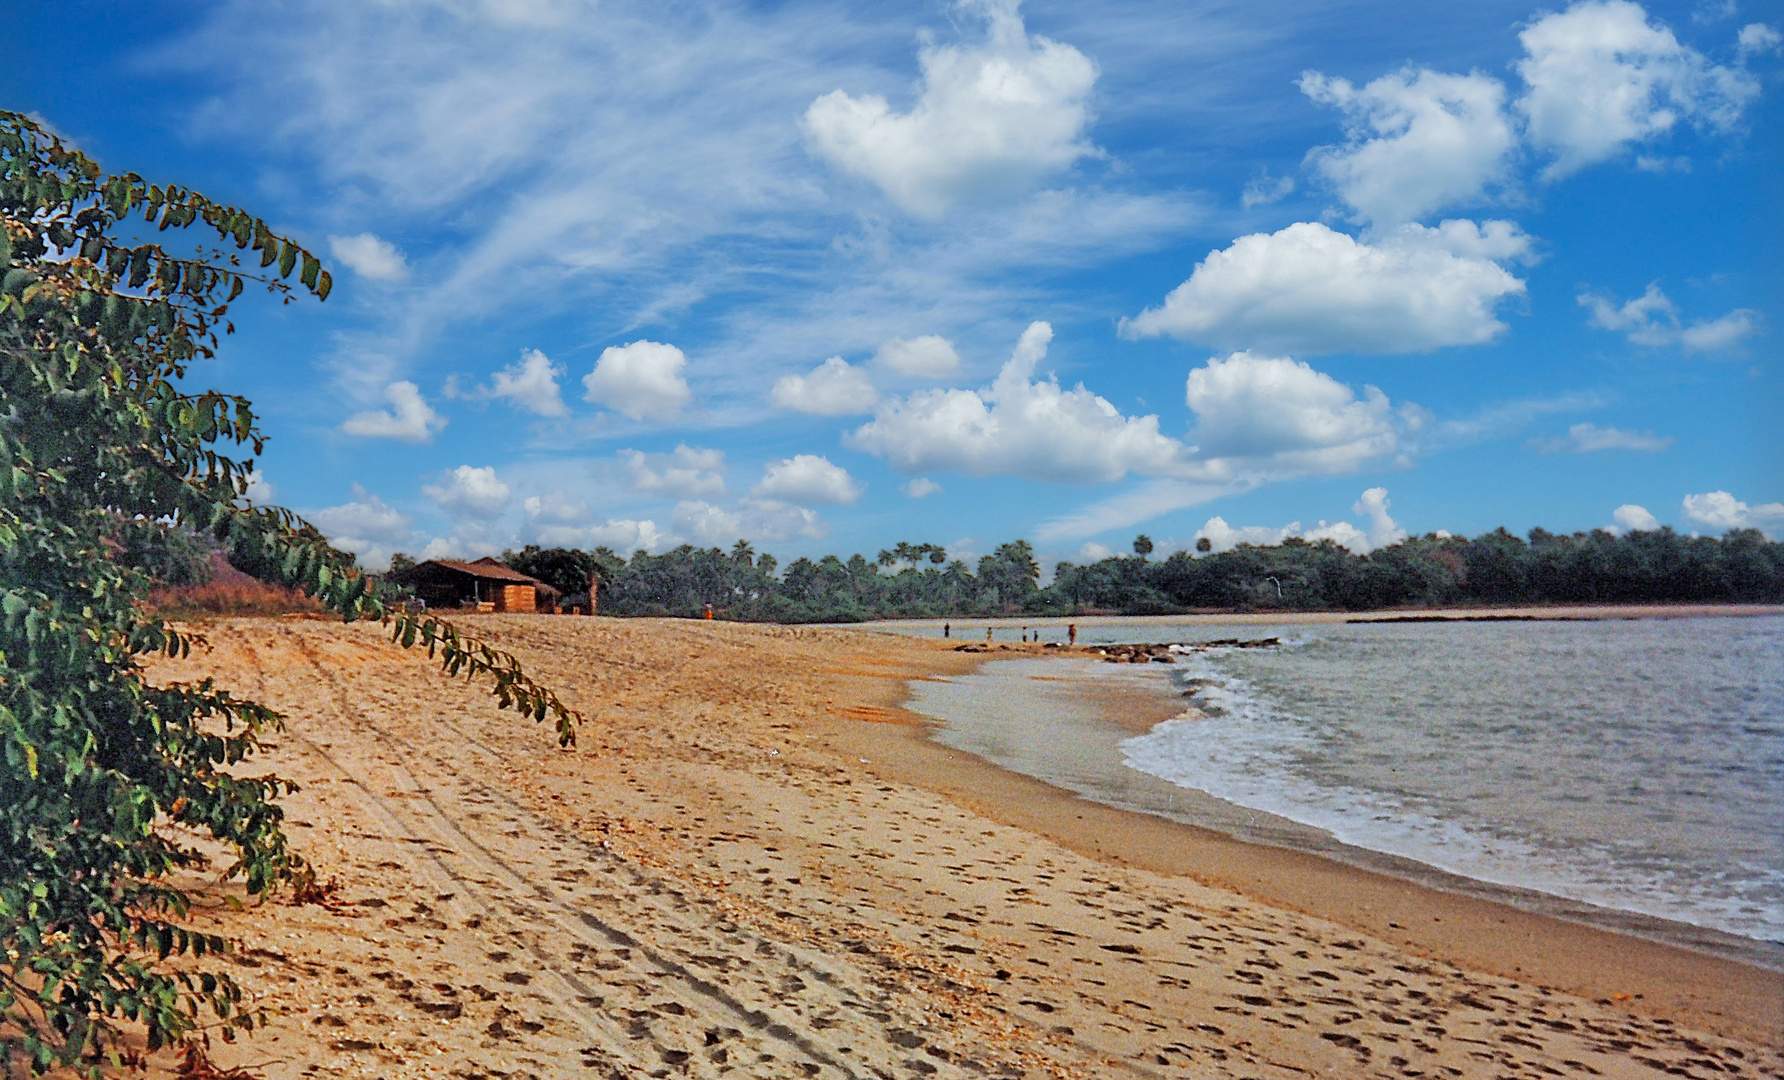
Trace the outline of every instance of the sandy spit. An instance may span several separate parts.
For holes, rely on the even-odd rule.
[[[284,710],[290,724],[265,766],[305,785],[287,801],[293,840],[339,888],[335,907],[271,905],[236,913],[216,888],[198,918],[242,940],[233,969],[271,1021],[253,1040],[215,1048],[215,1060],[269,1077],[1121,1077],[1784,1077],[1784,977],[1395,883],[1354,870],[1216,839],[1179,825],[1093,806],[927,742],[919,718],[900,710],[906,679],[968,670],[978,659],[927,641],[854,631],[673,621],[486,616],[463,620],[516,654],[587,717],[577,749],[559,751],[547,730],[494,709],[481,689],[448,680],[368,627],[295,620],[238,620],[205,627],[210,645],[187,661],[155,664],[156,680],[208,676]]]

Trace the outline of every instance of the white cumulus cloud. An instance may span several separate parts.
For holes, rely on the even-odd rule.
[[[1374,487],[1364,491],[1352,508],[1352,512],[1366,516],[1370,519],[1366,538],[1368,547],[1359,549],[1365,551],[1393,545],[1405,539],[1408,533],[1389,514],[1390,501],[1385,487]]]
[[[1544,453],[1591,453],[1609,450],[1626,450],[1646,452],[1656,452],[1670,447],[1676,441],[1670,436],[1658,436],[1651,432],[1639,432],[1610,427],[1603,427],[1587,422],[1571,425],[1566,436],[1547,439],[1533,439],[1531,444]]]
[[[935,335],[924,335],[915,338],[890,340],[883,344],[874,357],[875,363],[905,377],[939,379],[948,377],[959,371],[960,359],[953,345],[945,338]]]
[[[763,478],[750,492],[755,498],[801,505],[848,505],[857,501],[865,489],[850,477],[846,470],[817,455],[801,454],[766,466]]]
[[[1626,146],[1663,136],[1684,121],[1723,131],[1735,126],[1747,104],[1759,95],[1759,81],[1742,69],[1710,64],[1701,53],[1680,43],[1669,28],[1649,21],[1646,10],[1629,0],[1588,0],[1535,20],[1519,36],[1527,55],[1515,66],[1529,89],[1515,104],[1525,118],[1527,137],[1533,145],[1554,155],[1543,176],[1554,180],[1618,155]]]
[[[1210,518],[1194,535],[1195,539],[1209,539],[1212,553],[1228,551],[1242,544],[1257,546],[1268,546],[1278,544],[1288,536],[1298,534],[1300,525],[1296,522],[1282,528],[1274,528],[1266,526],[1233,527],[1221,516],[1217,515]]]
[[[494,373],[491,386],[487,393],[489,397],[507,400],[516,407],[542,416],[559,417],[568,415],[557,380],[564,372],[563,368],[556,365],[539,349],[524,350],[519,362]]]
[[[641,549],[658,550],[671,544],[674,538],[665,535],[652,520],[611,519],[589,524],[587,504],[565,500],[560,492],[546,497],[529,497],[523,504],[527,517],[524,535],[531,542],[547,547],[590,548],[604,546],[626,555]]]
[[[587,520],[589,508],[585,502],[569,500],[561,490],[545,495],[532,495],[523,500],[522,506],[528,526],[536,528],[579,524]]]
[[[1034,322],[1024,331],[1012,356],[991,386],[977,390],[931,389],[884,401],[873,420],[845,436],[846,444],[889,460],[899,470],[912,473],[949,469],[976,475],[1012,475],[1067,482],[1113,481],[1131,472],[1161,475],[1179,466],[1184,450],[1182,444],[1160,433],[1156,416],[1126,417],[1107,401],[1081,386],[1065,391],[1054,378],[1036,382],[1035,367],[1045,356],[1053,331],[1047,322]]]
[[[1301,539],[1314,543],[1328,540],[1354,553],[1367,553],[1370,549],[1369,539],[1366,532],[1347,521],[1328,523],[1322,520],[1316,527],[1299,534]]]
[[[1644,507],[1636,504],[1625,504],[1618,507],[1612,514],[1613,526],[1611,530],[1619,535],[1626,532],[1647,531],[1655,531],[1660,528],[1660,524],[1654,515]]]
[[[858,414],[871,412],[879,397],[866,371],[851,365],[838,356],[825,361],[806,375],[790,374],[779,379],[772,389],[771,400],[776,406],[803,413],[832,416]]]
[[[416,557],[419,562],[437,559],[464,560],[472,555],[458,537],[440,537],[436,536],[430,539]]]
[[[591,546],[605,546],[626,554],[642,549],[655,550],[665,546],[665,537],[653,520],[610,519],[602,523],[590,527],[582,532]]]
[[[1275,233],[1242,236],[1228,248],[1210,253],[1163,303],[1121,323],[1122,335],[1135,338],[1166,334],[1223,348],[1257,348],[1306,354],[1351,351],[1403,353],[1491,341],[1508,328],[1495,314],[1501,300],[1525,294],[1525,284],[1500,263],[1530,256],[1530,238],[1510,222],[1449,220],[1434,228],[1408,223],[1372,242],[1362,241],[1318,223],[1297,223]]]
[[[267,478],[264,472],[257,469],[250,475],[245,495],[246,499],[253,504],[263,506],[272,504],[276,496],[276,486]]]
[[[968,0],[961,6],[982,12],[988,22],[987,40],[974,46],[925,46],[918,55],[923,79],[919,98],[909,112],[895,112],[885,98],[871,93],[857,97],[839,89],[814,100],[803,118],[802,128],[813,151],[841,171],[873,181],[896,206],[921,217],[938,218],[956,201],[1017,193],[1039,176],[1065,168],[1094,149],[1082,137],[1090,118],[1088,96],[1097,76],[1095,65],[1074,47],[1027,34],[1015,0]]]
[[[1631,343],[1648,347],[1679,347],[1687,352],[1718,351],[1736,345],[1759,330],[1760,316],[1754,309],[1739,308],[1717,318],[1697,320],[1688,324],[1681,321],[1677,306],[1655,283],[1650,283],[1642,296],[1631,299],[1619,305],[1614,299],[1595,293],[1584,293],[1577,297],[1578,303],[1590,311],[1589,324],[1597,328],[1625,334]]]
[[[744,500],[736,509],[730,510],[702,501],[689,501],[678,504],[671,515],[672,527],[694,544],[725,547],[737,539],[778,542],[796,538],[821,539],[829,534],[829,528],[817,513],[810,509],[770,500]]]
[[[402,253],[392,244],[369,232],[351,236],[329,236],[328,241],[332,255],[360,276],[379,281],[396,282],[406,280],[411,272]]]
[[[1784,44],[1784,35],[1772,27],[1761,23],[1753,23],[1742,27],[1737,36],[1737,49],[1743,59],[1759,53],[1779,51]]]
[[[1263,478],[1343,473],[1400,451],[1399,428],[1407,422],[1379,389],[1368,385],[1359,399],[1351,388],[1301,361],[1242,353],[1212,359],[1188,375],[1185,400],[1197,416],[1194,456],[1212,478],[1254,477]]]
[[[384,396],[391,406],[388,410],[370,410],[355,414],[342,423],[341,431],[356,436],[390,438],[413,443],[430,442],[435,433],[446,426],[447,420],[436,412],[424,399],[415,383],[407,381],[398,381],[387,385]]]
[[[1681,502],[1684,514],[1688,520],[1719,530],[1743,528],[1758,528],[1766,530],[1768,536],[1772,535],[1771,528],[1784,524],[1784,503],[1776,502],[1754,506],[1737,499],[1729,492],[1721,490],[1707,493],[1686,495]]]
[[[724,494],[726,490],[724,452],[716,449],[691,447],[680,443],[670,454],[650,454],[630,449],[621,452],[620,459],[625,462],[632,491],[662,493],[681,499]]]
[[[1313,101],[1340,109],[1346,118],[1346,144],[1317,148],[1308,155],[1309,164],[1365,219],[1382,228],[1417,220],[1441,209],[1482,201],[1490,187],[1505,182],[1518,137],[1504,107],[1506,92],[1501,81],[1481,74],[1457,75],[1410,68],[1377,78],[1359,89],[1345,80],[1307,71],[1298,86]]]
[[[1211,517],[1194,535],[1195,539],[1208,539],[1213,554],[1228,551],[1242,544],[1257,546],[1277,546],[1290,537],[1298,537],[1309,542],[1329,540],[1354,553],[1363,554],[1397,543],[1406,538],[1407,533],[1390,515],[1388,494],[1386,488],[1376,487],[1364,491],[1351,511],[1369,518],[1366,530],[1346,521],[1328,522],[1321,520],[1316,527],[1304,530],[1300,522],[1292,522],[1280,528],[1265,526],[1233,527],[1220,516]]]
[[[422,493],[454,517],[484,520],[497,516],[506,508],[511,497],[510,486],[498,477],[493,467],[476,467],[461,465],[446,475],[443,483],[422,486]]]
[[[307,515],[308,520],[319,528],[335,547],[354,554],[366,569],[377,571],[387,567],[392,554],[412,539],[412,519],[356,485],[353,499],[347,503],[323,509]]]
[[[626,345],[605,348],[590,374],[584,375],[585,400],[606,406],[634,420],[667,419],[678,413],[691,399],[691,391],[683,375],[687,360],[681,349],[671,345],[641,340]]]
[[[915,477],[900,486],[900,490],[912,499],[921,499],[943,491],[942,485],[926,477]]]

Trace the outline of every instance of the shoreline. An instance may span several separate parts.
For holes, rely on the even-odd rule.
[[[1212,829],[1096,801],[935,741],[936,720],[907,709],[910,685],[896,687],[865,687],[871,706],[889,711],[899,722],[833,727],[840,750],[868,759],[881,776],[936,792],[993,820],[1033,833],[1093,859],[1227,888],[1265,904],[1325,919],[1372,935],[1418,955],[1605,1003],[1618,1002],[1657,1017],[1681,1019],[1719,1032],[1757,1040],[1774,1039],[1784,1020],[1784,972],[1623,931],[1596,926],[1417,881],[1316,853],[1243,840]],[[1170,701],[1146,702],[1144,693],[1129,693],[1123,703],[1141,716],[1105,702],[1105,708],[1124,714],[1121,727],[1140,732],[1166,717]],[[1058,655],[1058,650],[1009,646],[1010,652],[971,655],[973,669],[992,660]]]
[[[1198,612],[1169,615],[1043,615],[981,616],[878,620],[842,626],[872,631],[901,632],[940,628],[945,623],[958,623],[963,631],[969,627],[1063,627],[1073,623],[1082,628],[1141,623],[1170,626],[1300,624],[1413,621],[1458,621],[1529,618],[1538,621],[1592,621],[1597,620],[1784,616],[1784,605],[1679,603],[1673,604],[1605,604],[1464,606],[1440,608],[1396,608],[1349,611],[1306,611]]]
[[[1764,971],[1512,911],[1081,800],[929,741],[923,719],[899,707],[913,681],[966,673],[1019,647],[959,654],[940,642],[849,629],[746,626],[719,622],[480,615],[461,625],[518,658],[584,716],[577,748],[559,749],[548,730],[493,707],[484,687],[449,678],[369,625],[270,619],[219,620],[190,657],[155,660],[155,681],[209,678],[286,713],[273,768],[301,786],[282,800],[293,845],[318,869],[322,898],[240,906],[240,889],[196,879],[195,927],[238,939],[234,974],[268,1023],[253,1039],[214,1048],[219,1067],[246,1065],[268,1080],[315,1080],[315,1062],[343,1080],[588,1075],[848,1078],[1306,1080],[1310,1076],[1440,1076],[1463,1080],[1542,1075],[1784,1076],[1784,985]],[[174,1080],[174,1064],[157,1054],[148,1080]],[[1577,978],[1550,968],[1578,957]]]
[[[930,741],[983,758],[991,766],[1036,779],[1093,803],[1191,826],[1243,843],[1309,855],[1449,893],[1500,903],[1527,912],[1663,944],[1784,974],[1784,944],[1635,908],[1606,905],[1507,878],[1483,877],[1403,853],[1346,840],[1327,829],[1278,812],[1230,801],[1196,787],[1182,786],[1126,764],[1123,742],[1150,733],[1161,723],[1186,718],[1185,705],[1167,671],[1150,666],[1093,662],[1100,647],[1093,645],[1062,655],[1060,650],[989,657],[974,675],[1001,683],[1009,695],[1024,694],[1024,682],[1038,681],[1018,723],[1045,727],[1047,739],[1028,740],[1010,730],[1010,720],[992,699],[965,713],[915,686],[905,708],[929,721]],[[1062,676],[1038,674],[1037,664],[1057,664],[1061,659],[1087,662],[1090,666]],[[1068,701],[1077,715],[1060,715],[1058,705]],[[1073,745],[1072,753],[1056,749],[1060,743]]]

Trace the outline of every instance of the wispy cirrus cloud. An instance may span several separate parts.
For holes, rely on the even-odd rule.
[[[1530,445],[1546,454],[1567,453],[1593,453],[1612,450],[1622,450],[1642,452],[1657,452],[1671,447],[1676,440],[1670,436],[1657,436],[1652,431],[1640,432],[1612,427],[1601,427],[1589,422],[1581,422],[1571,426],[1565,436],[1560,437],[1531,439]]]
[[[1017,267],[1075,267],[1158,246],[1204,213],[1194,195],[1097,182],[1041,186],[1088,152],[1091,122],[1081,52],[1027,31],[1012,0],[987,0],[958,24],[913,47],[905,13],[713,6],[695,10],[624,0],[601,4],[366,4],[324,0],[297,10],[225,0],[163,62],[209,76],[218,89],[202,117],[205,132],[277,147],[338,198],[323,222],[357,264],[392,284],[338,331],[329,365],[339,383],[362,400],[431,366],[453,326],[499,314],[512,305],[587,308],[582,337],[608,340],[668,321],[701,323],[701,344],[687,347],[689,371],[760,419],[767,387],[800,356],[867,353],[889,339],[1018,321],[1037,294]],[[1009,196],[957,222],[907,220],[876,191],[854,191],[798,123],[819,100],[860,102],[886,99],[886,124],[954,139],[917,180],[887,183],[948,202],[981,189]],[[1004,119],[980,117],[974,72],[1009,75]],[[935,92],[910,104],[894,91],[913,62],[929,63]],[[430,257],[411,266],[388,237],[427,231]],[[1023,105],[1023,79],[1056,95],[1056,105]],[[861,127],[857,149],[878,143]]]

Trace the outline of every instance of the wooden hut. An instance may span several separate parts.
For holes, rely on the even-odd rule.
[[[506,567],[492,558],[486,557],[469,563],[450,560],[429,560],[416,565],[409,576],[417,595],[432,608],[474,607],[478,611],[555,613],[559,593],[552,586]]]

